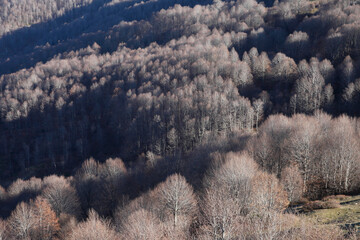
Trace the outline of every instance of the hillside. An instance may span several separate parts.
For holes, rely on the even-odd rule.
[[[0,0],[0,185],[0,239],[133,239],[340,239],[357,236],[350,226],[358,224],[357,203],[332,202],[336,208],[319,210],[311,208],[307,214],[288,214],[289,205],[323,204],[321,199],[334,195],[357,196],[360,192],[360,14],[360,5],[354,0],[277,0],[273,1],[239,0],[235,1],[207,0],[71,0]],[[99,229],[96,234],[90,231],[95,224]],[[51,225],[40,221],[45,215]]]

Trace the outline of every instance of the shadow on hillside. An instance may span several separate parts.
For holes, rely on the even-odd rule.
[[[185,177],[187,181],[191,184],[196,192],[200,192],[203,187],[203,181],[205,176],[212,165],[213,153],[225,154],[229,152],[242,152],[250,135],[242,135],[232,134],[229,141],[224,142],[220,141],[214,141],[208,144],[200,146],[187,154],[162,158],[155,162],[153,166],[149,167],[146,163],[144,156],[140,156],[137,160],[126,164],[129,170],[128,173],[122,180],[121,190],[118,199],[122,196],[128,196],[130,200],[134,199],[154,188],[160,183],[164,181],[171,175],[177,173]],[[0,217],[4,219],[8,218],[12,212],[20,202],[28,202],[34,199],[41,194],[41,191],[25,190],[18,194],[0,201]],[[101,178],[91,179],[91,188],[95,191],[103,188],[104,184]],[[85,217],[89,209],[82,206],[83,209],[82,216]],[[114,208],[111,212],[103,213],[104,217],[112,216]],[[75,168],[76,169],[80,168],[80,165]],[[72,174],[75,175],[75,170]]]
[[[210,153],[216,151],[220,152],[237,151],[243,150],[247,136],[230,136],[229,141],[222,140],[213,142],[199,147],[189,153],[183,154],[179,153],[159,160],[150,169],[147,165],[145,157],[138,153],[146,153],[146,149],[135,149],[136,141],[131,138],[138,137],[148,138],[145,136],[139,136],[130,125],[125,125],[122,116],[129,114],[126,105],[123,95],[113,96],[114,81],[110,81],[94,91],[89,90],[79,96],[71,98],[72,104],[65,104],[61,109],[57,109],[53,106],[46,106],[43,110],[37,109],[31,110],[26,118],[17,119],[9,122],[0,121],[0,182],[3,187],[7,187],[17,178],[28,179],[32,177],[42,177],[52,174],[56,174],[68,176],[74,175],[84,160],[93,157],[98,161],[102,162],[111,157],[119,157],[123,159],[128,168],[132,169],[127,181],[128,188],[124,190],[124,194],[133,198],[150,189],[173,173],[178,172],[185,176],[195,189],[201,186],[201,181],[210,164]],[[37,193],[25,193],[0,203],[0,216],[7,217],[20,201],[27,201],[35,197]],[[83,83],[89,89],[91,85],[91,80],[90,76],[84,76]]]

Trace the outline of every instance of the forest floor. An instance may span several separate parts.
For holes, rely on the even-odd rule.
[[[315,221],[315,223],[322,224],[333,225],[337,225],[346,230],[355,228],[360,231],[360,195],[356,196],[349,196],[339,201],[340,203],[340,207],[331,209],[318,209],[306,214],[307,216]]]

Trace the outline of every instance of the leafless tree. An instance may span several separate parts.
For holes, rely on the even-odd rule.
[[[122,160],[118,158],[114,159],[110,159],[105,160],[107,161],[103,164],[99,165],[100,183],[101,186],[99,190],[100,190],[99,195],[96,202],[96,209],[102,214],[110,215],[112,211],[116,208],[119,199],[121,199],[121,195],[125,184],[124,180],[127,172],[126,168]]]
[[[311,171],[316,159],[317,155],[316,143],[319,131],[319,128],[316,121],[312,118],[302,115],[296,115],[294,120],[295,124],[295,128],[294,130],[287,140],[286,145],[286,157],[290,160],[296,162],[302,175],[304,184],[304,191],[306,191],[306,187],[311,175]]]
[[[259,79],[261,84],[264,84],[265,86],[265,79],[270,70],[270,66],[271,62],[266,52],[262,52],[254,61],[252,66],[252,70],[255,78]]]
[[[178,229],[187,230],[193,216],[197,209],[197,203],[196,198],[191,185],[189,185],[184,177],[178,174],[174,174],[167,178],[164,182],[159,184],[153,191],[154,196],[154,200],[158,201],[159,206],[160,216],[164,216],[165,220],[169,219],[174,230],[177,231]]]
[[[271,73],[272,79],[276,82],[285,83],[283,84],[288,84],[294,80],[296,78],[297,74],[297,66],[294,60],[281,53],[277,53],[273,59],[272,58],[271,67]]]
[[[256,129],[258,129],[259,123],[261,120],[263,116],[264,112],[264,102],[260,99],[258,99],[254,101],[253,104],[255,116],[255,125]]]
[[[95,240],[99,239],[108,240],[118,240],[119,238],[118,234],[113,230],[113,228],[108,220],[101,219],[98,215],[94,210],[90,210],[88,215],[88,219],[84,222],[80,222],[73,230],[69,236],[68,240]]]
[[[78,171],[75,176],[75,187],[78,194],[83,212],[88,210],[88,209],[96,207],[98,198],[99,185],[97,183],[100,179],[100,170],[99,163],[92,158],[90,158],[83,163],[81,168]]]
[[[65,214],[60,214],[59,219],[60,230],[57,235],[59,239],[64,240],[66,240],[73,230],[74,229],[77,227],[77,223],[78,223],[75,217],[71,215]]]
[[[341,84],[343,88],[347,86],[350,83],[354,81],[355,77],[355,67],[352,59],[350,56],[346,56],[344,60],[340,67],[341,71]]]
[[[258,131],[258,135],[249,141],[249,145],[248,150],[253,158],[259,165],[272,173],[276,174],[276,176],[280,176],[282,169],[288,164],[289,160],[286,156],[286,151],[285,146],[286,140],[290,133],[292,129],[291,121],[286,117],[282,115],[272,115],[262,124]]]
[[[325,81],[320,72],[317,65],[311,64],[307,71],[300,73],[301,78],[297,80],[295,86],[294,95],[291,100],[293,105],[293,113],[300,112],[311,113],[322,106],[323,94],[323,89],[325,85]]]
[[[24,202],[21,202],[11,214],[10,218],[8,220],[9,234],[15,239],[23,240],[27,240],[31,238],[31,231],[36,225],[36,219],[35,215],[34,210],[30,205]]]
[[[308,50],[310,47],[309,37],[307,33],[299,31],[295,31],[287,37],[285,44],[285,47],[289,56],[296,57],[297,59],[301,59],[307,56],[308,52]]]
[[[34,177],[33,177],[28,180],[25,180],[25,181],[19,178],[10,185],[7,190],[8,194],[10,197],[14,197],[19,195],[22,193],[39,193],[41,190],[43,186],[42,184],[42,180],[38,178]]]
[[[137,239],[141,240],[145,240],[160,239],[164,238],[164,228],[163,224],[155,215],[150,212],[143,209],[141,209],[134,212],[129,216],[127,218],[123,226],[122,227],[120,232],[122,236],[121,240],[122,239],[137,240]]]
[[[335,188],[339,191],[348,191],[359,181],[358,176],[359,169],[358,166],[359,155],[358,150],[360,147],[358,139],[358,135],[354,131],[352,122],[347,116],[342,116],[334,121],[329,135],[328,146],[324,153],[324,157],[328,157],[332,166],[331,167],[332,172],[330,175],[332,179],[331,181]]]
[[[58,217],[61,213],[73,215],[76,217],[79,217],[80,211],[80,202],[75,189],[70,185],[69,181],[62,176],[60,177],[54,175],[44,178],[44,184],[46,187],[43,192],[42,195],[50,204],[52,208],[55,212]]]
[[[252,188],[252,192],[251,196],[252,202],[252,211],[259,212],[266,212],[273,211],[280,212],[284,210],[288,205],[288,198],[287,194],[279,180],[273,175],[269,174],[265,172],[259,172],[254,178],[254,182]]]
[[[7,193],[5,189],[0,185],[0,200],[3,200],[7,197]]]
[[[6,221],[5,221],[2,219],[0,219],[0,240],[5,240],[9,239],[7,237],[7,225]]]
[[[253,178],[258,171],[256,163],[245,153],[228,153],[224,158],[224,162],[217,162],[222,158],[215,159],[212,170],[208,174],[205,180],[205,191],[200,205],[201,213],[202,211],[200,234],[202,238],[213,238],[232,239],[240,237],[242,233],[242,227],[241,223],[248,212],[249,212]]]
[[[281,182],[287,192],[289,201],[291,203],[299,201],[301,199],[303,191],[303,180],[299,170],[296,164],[291,164],[291,165],[287,167],[282,171],[281,178]]]
[[[244,227],[240,224],[244,219],[244,215],[239,209],[238,202],[234,198],[230,196],[228,191],[223,188],[212,187],[205,190],[204,196],[200,203],[201,214],[200,221],[201,225],[200,226],[198,235],[200,236],[200,239],[234,239],[239,237],[243,235],[242,228]]]

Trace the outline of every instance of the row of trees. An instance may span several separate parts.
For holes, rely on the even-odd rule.
[[[288,183],[299,184],[290,178],[295,176],[290,167],[289,174],[280,180],[274,175],[263,171],[247,153],[231,152],[224,154],[218,153],[213,156],[211,165],[202,181],[200,191],[195,191],[189,182],[180,174],[172,174],[162,182],[132,200],[126,200],[123,194],[126,178],[133,173],[126,170],[120,159],[108,159],[105,164],[100,164],[92,159],[85,161],[74,178],[67,178],[52,176],[42,179],[33,179],[19,184],[19,180],[11,185],[4,193],[2,201],[12,198],[24,191],[32,191],[37,188],[38,192],[30,202],[20,202],[7,219],[0,221],[0,236],[4,239],[111,239],[235,239],[344,239],[340,229],[313,225],[300,217],[283,213],[293,195]],[[101,208],[110,208],[112,217],[105,219],[96,212],[93,207],[104,213]],[[110,206],[106,200],[116,200],[116,205]],[[102,190],[96,189],[98,183],[104,186]],[[100,178],[105,181],[95,181]]]
[[[274,115],[268,118],[258,129],[257,134],[243,135],[235,135],[236,144],[230,139],[235,138],[227,135],[215,138],[214,142],[224,142],[218,146],[214,145],[212,141],[203,143],[203,147],[192,150],[190,154],[185,154],[180,159],[178,154],[171,158],[163,158],[149,151],[144,155],[140,155],[139,159],[128,166],[140,167],[140,173],[136,173],[138,177],[144,173],[158,175],[146,185],[150,187],[166,175],[180,171],[188,177],[195,176],[190,180],[198,186],[196,178],[202,178],[202,174],[208,167],[208,160],[212,153],[217,151],[224,152],[234,149],[248,152],[262,169],[272,173],[279,178],[286,175],[300,176],[303,181],[293,180],[302,184],[297,187],[302,192],[295,194],[300,198],[302,194],[311,198],[318,198],[328,194],[347,193],[358,190],[360,181],[358,164],[359,158],[359,120],[355,118],[350,118],[344,115],[334,119],[328,115],[321,112],[316,112],[315,116],[295,115],[291,118],[280,115]],[[93,160],[89,160],[75,176],[79,188],[94,187],[94,182],[100,183],[98,189],[114,188],[120,185],[120,181],[127,171],[125,166],[120,159],[109,159],[100,165]],[[35,194],[41,190],[43,184],[35,178],[30,181],[17,180],[7,191],[12,197],[20,196],[24,193],[32,192]],[[45,185],[50,185],[57,182],[56,186],[67,186],[62,181],[45,178]],[[90,206],[102,214],[109,215],[111,210],[107,209],[102,210],[94,205],[82,203],[83,205]],[[192,163],[199,166],[190,169],[186,166]],[[117,194],[114,189],[108,189],[109,193]],[[106,206],[113,207],[115,203],[108,202]],[[160,169],[164,169],[163,173],[157,172]],[[88,200],[81,200],[85,202],[95,202]],[[85,191],[85,196],[90,191]],[[141,179],[131,181],[142,181]],[[1,196],[5,195],[1,191]],[[83,198],[88,199],[88,195]],[[155,172],[149,173],[150,170]]]
[[[13,16],[22,16],[27,19],[31,15],[45,15],[52,11],[41,11],[37,13],[33,9],[55,8],[59,4],[62,17],[13,32],[0,39],[0,44],[6,51],[0,53],[1,66],[0,73],[10,73],[20,69],[34,66],[40,61],[44,62],[50,60],[54,55],[72,50],[78,50],[96,42],[101,46],[104,52],[111,52],[117,49],[119,42],[123,42],[129,47],[135,48],[148,46],[152,42],[163,44],[183,36],[195,35],[207,29],[211,31],[215,28],[223,32],[247,33],[249,37],[245,44],[238,47],[239,55],[253,47],[269,53],[278,52],[283,52],[298,61],[312,57],[327,58],[337,65],[348,55],[357,59],[357,26],[358,21],[357,12],[360,6],[331,0],[323,0],[316,6],[313,1],[300,0],[275,1],[275,5],[266,0],[266,6],[254,0],[227,2],[217,1],[212,4],[208,1],[204,0],[195,3],[189,0],[177,1],[152,1],[141,4],[124,2],[99,0],[94,2],[90,1],[70,2],[40,2],[34,7],[34,3],[25,2],[4,4],[6,11],[11,13],[22,12]],[[13,25],[25,25],[22,18],[14,19],[4,14],[3,21]],[[73,9],[63,14],[63,8]],[[60,7],[69,4],[67,7]]]
[[[314,116],[296,115],[291,118],[288,118],[281,115],[274,115],[268,118],[260,128],[257,136],[249,141],[248,150],[257,162],[265,169],[280,177],[284,174],[293,177],[300,174],[303,180],[302,187],[302,191],[308,196],[312,198],[318,198],[328,194],[352,192],[358,190],[360,185],[359,172],[359,151],[360,147],[359,136],[359,120],[343,116],[333,119],[328,115],[322,113],[318,113]],[[299,173],[295,174],[297,168]]]

